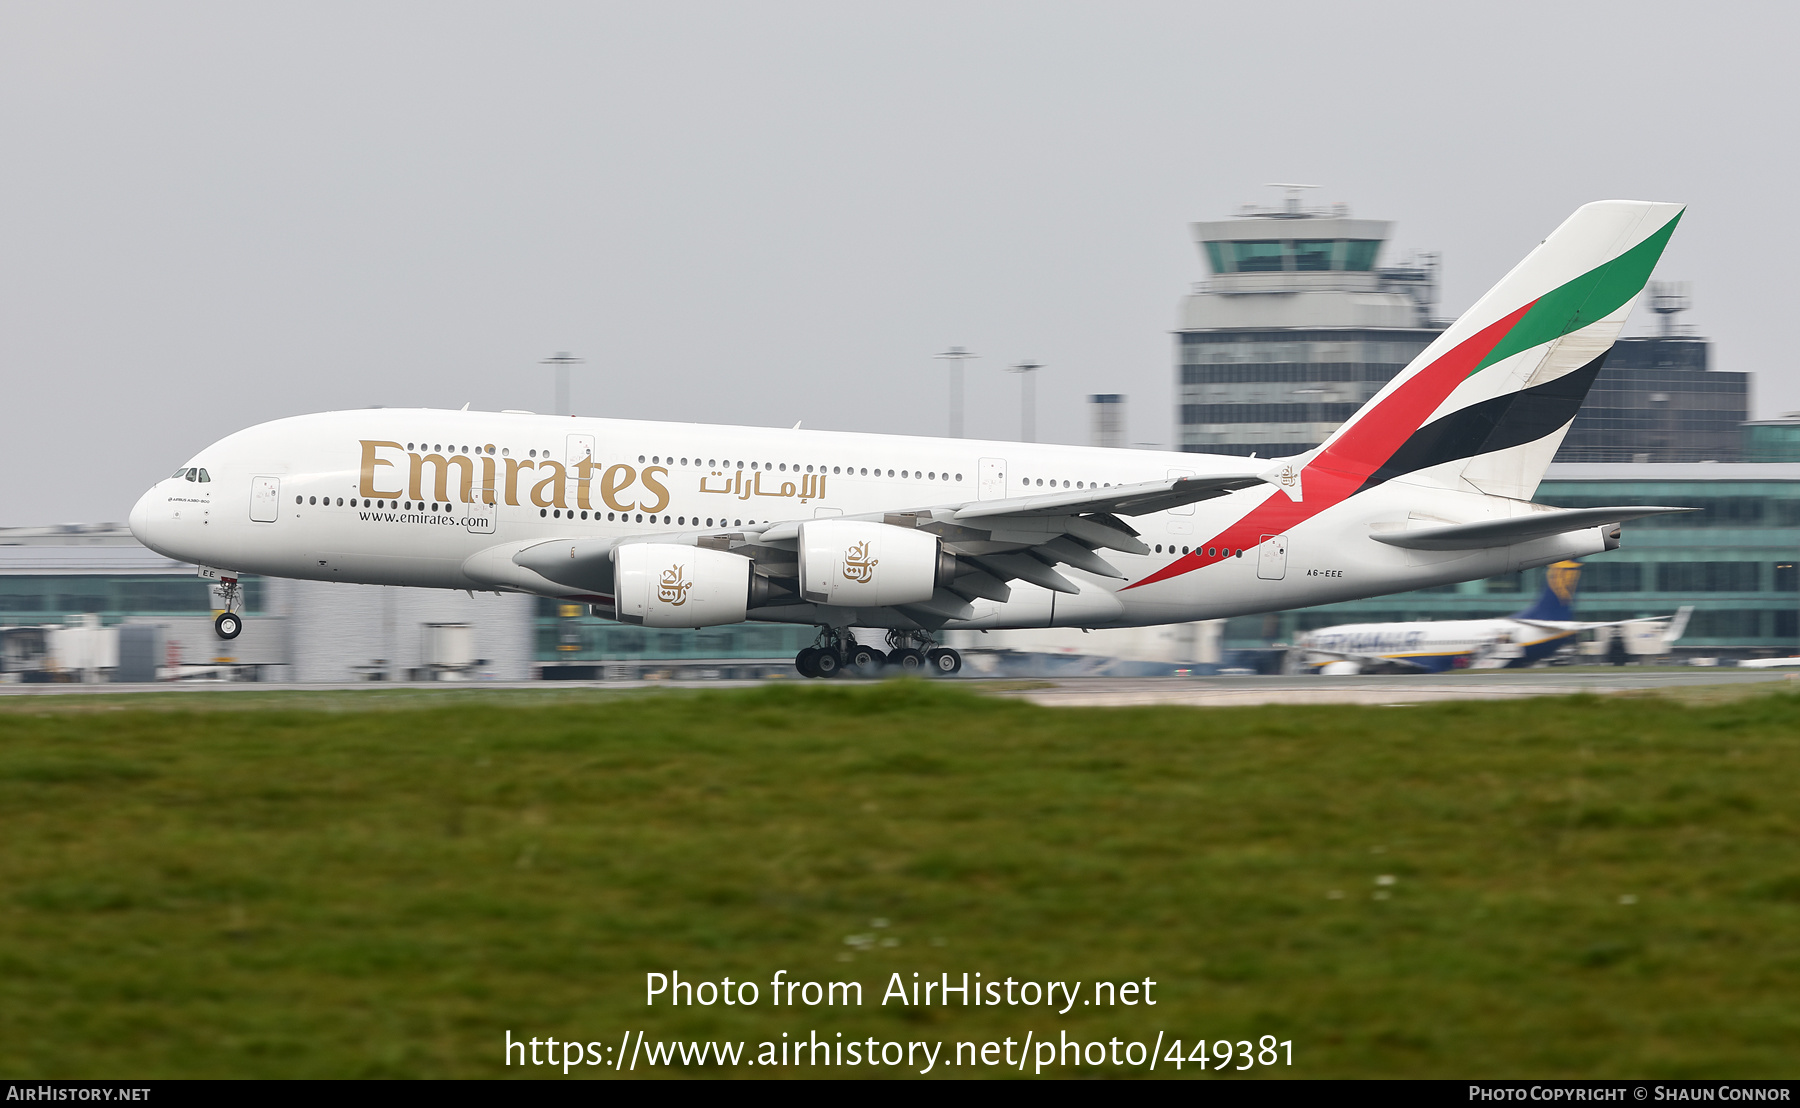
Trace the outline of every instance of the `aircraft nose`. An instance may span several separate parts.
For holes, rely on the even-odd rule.
[[[128,525],[131,532],[138,541],[148,547],[154,548],[150,531],[150,526],[152,515],[151,502],[155,490],[151,489],[142,495],[131,510],[128,519]]]

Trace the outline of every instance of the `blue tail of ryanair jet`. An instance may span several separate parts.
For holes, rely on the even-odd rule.
[[[1571,561],[1563,561],[1551,565],[1546,571],[1545,587],[1533,605],[1515,614],[1512,618],[1524,620],[1565,621],[1574,619],[1573,608],[1582,564]]]

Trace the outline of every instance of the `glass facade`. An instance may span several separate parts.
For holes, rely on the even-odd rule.
[[[1204,244],[1209,265],[1215,274],[1285,272],[1372,272],[1381,244],[1380,240],[1342,239],[1270,239],[1235,241],[1209,241]]]
[[[1310,450],[1388,382],[1438,335],[1436,329],[1347,328],[1192,331],[1179,334],[1178,428],[1181,449],[1194,452],[1273,457]]]
[[[205,616],[213,610],[209,584],[189,573],[185,574],[0,574],[0,624],[15,625],[61,624],[73,615],[98,614],[107,625],[119,622],[129,616]],[[260,578],[247,577],[242,580],[245,602],[242,610],[251,615],[264,613],[264,583]]]
[[[1780,420],[1760,421],[1745,424],[1743,428],[1743,461],[1768,463],[1800,462],[1800,417]]]
[[[1582,475],[1582,466],[1555,466],[1534,499],[1563,507],[1640,504],[1700,507],[1700,512],[1655,517],[1626,523],[1623,548],[1586,559],[1575,610],[1578,620],[1599,621],[1669,616],[1686,604],[1695,608],[1686,632],[1675,648],[1680,653],[1736,652],[1788,653],[1800,646],[1800,465],[1784,478],[1734,478],[1732,471],[1750,467],[1708,466],[1717,477],[1694,476],[1697,465],[1658,467],[1685,473],[1637,478]],[[1500,578],[1227,621],[1222,639],[1225,650],[1256,650],[1291,641],[1300,632],[1343,623],[1489,618],[1520,610],[1543,585],[1543,569]]]
[[[1744,460],[1742,423],[1749,418],[1749,374],[1708,370],[1709,344],[1704,338],[1621,338],[1611,351],[1555,458],[1561,462],[1683,462]]]

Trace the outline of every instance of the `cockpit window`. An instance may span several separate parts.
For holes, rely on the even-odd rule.
[[[210,482],[210,477],[206,469],[202,468],[198,470],[198,482]]]
[[[184,466],[179,468],[172,474],[171,479],[180,479],[184,477],[187,471],[187,467]]]
[[[194,482],[198,480],[198,468],[189,468],[186,472],[185,479],[190,482]]]

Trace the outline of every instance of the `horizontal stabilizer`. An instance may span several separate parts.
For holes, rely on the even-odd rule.
[[[1683,507],[1639,506],[1618,506],[1535,512],[1525,515],[1453,525],[1370,535],[1376,541],[1399,548],[1421,550],[1462,550],[1506,546],[1573,531],[1661,514],[1695,511],[1700,509]]]

